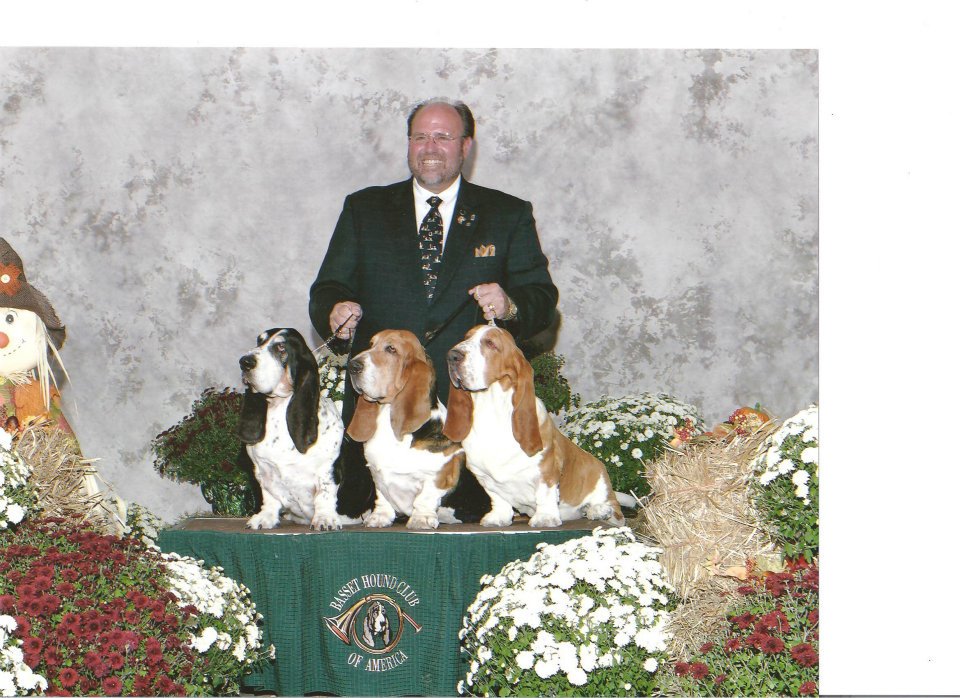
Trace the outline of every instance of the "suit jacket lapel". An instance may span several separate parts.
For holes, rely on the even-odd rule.
[[[450,222],[439,271],[434,301],[444,292],[473,245],[476,232],[479,226],[479,212],[477,203],[473,195],[472,186],[467,181],[462,180],[459,194],[452,221]]]
[[[390,195],[394,198],[392,204],[388,208],[394,215],[388,222],[387,233],[389,237],[389,246],[395,253],[394,259],[401,268],[410,271],[407,275],[409,287],[415,289],[424,304],[426,304],[426,293],[422,280],[419,245],[412,182],[412,178],[396,186]]]

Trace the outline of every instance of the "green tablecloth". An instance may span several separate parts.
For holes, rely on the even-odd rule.
[[[178,527],[161,531],[158,542],[162,550],[199,558],[223,568],[226,574],[247,586],[264,619],[264,642],[276,646],[276,661],[243,680],[246,689],[269,689],[283,696],[322,692],[344,695],[455,695],[457,681],[463,677],[465,662],[461,656],[458,636],[465,610],[477,595],[481,575],[498,571],[509,561],[528,558],[540,542],[556,543],[589,534],[597,522],[570,522],[556,530],[532,530],[523,522],[506,529],[489,530],[468,526],[442,526],[439,532],[415,533],[397,527],[379,530],[350,529],[334,532],[316,532],[286,523],[272,532],[245,532],[242,519],[191,519]],[[367,619],[375,616],[378,606],[389,627],[389,632],[364,633]]]

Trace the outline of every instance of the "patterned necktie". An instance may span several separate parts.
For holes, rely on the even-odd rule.
[[[442,201],[438,196],[432,196],[426,201],[431,207],[422,222],[419,231],[419,247],[421,254],[421,267],[423,275],[423,281],[427,294],[428,301],[432,302],[437,279],[437,275],[442,255],[442,236],[443,222],[438,208]]]

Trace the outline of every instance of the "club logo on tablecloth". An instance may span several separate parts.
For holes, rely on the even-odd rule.
[[[412,629],[414,633],[419,633],[422,627],[411,615],[408,609],[418,605],[420,600],[415,590],[407,583],[393,575],[371,574],[353,578],[339,589],[329,606],[340,612],[335,616],[323,618],[326,628],[341,641],[356,649],[347,657],[347,662],[356,668],[374,672],[394,670],[408,659],[407,655],[397,648],[405,631]],[[359,597],[360,593],[368,590],[377,590]],[[386,592],[392,592],[396,597]]]

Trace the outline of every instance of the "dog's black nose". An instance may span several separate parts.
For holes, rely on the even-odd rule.
[[[251,370],[256,367],[257,361],[256,357],[250,354],[248,354],[241,357],[239,361],[241,368],[246,371]]]
[[[348,362],[347,369],[350,375],[356,376],[362,372],[362,362],[355,358]]]
[[[464,352],[456,348],[453,348],[448,351],[447,358],[448,364],[453,365],[459,364],[463,362],[464,356]]]

